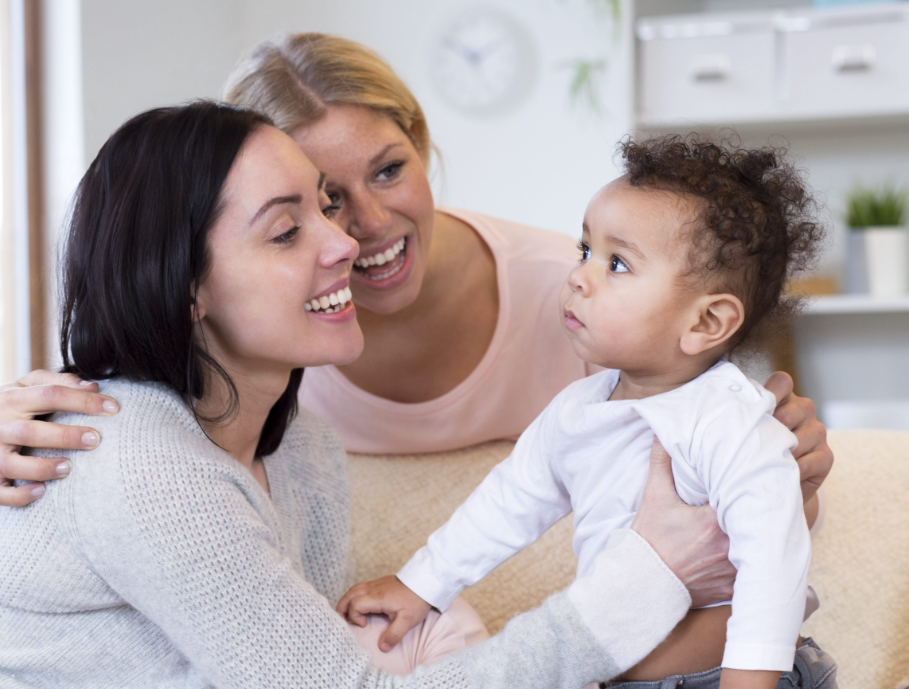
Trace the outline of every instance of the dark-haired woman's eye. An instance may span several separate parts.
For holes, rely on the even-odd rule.
[[[404,165],[404,161],[395,161],[382,166],[378,171],[376,176],[381,179],[385,180],[389,180],[394,178],[398,175],[400,168]]]
[[[286,244],[292,241],[301,227],[295,226],[283,233],[274,238],[271,242],[278,244]]]
[[[623,259],[616,255],[613,255],[610,260],[610,271],[616,273],[624,273],[630,270],[626,264]]]
[[[585,261],[589,260],[590,256],[590,248],[588,244],[584,242],[579,241],[577,245],[578,249],[581,254],[581,261]]]

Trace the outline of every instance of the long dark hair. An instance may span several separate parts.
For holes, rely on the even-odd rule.
[[[240,148],[253,131],[272,122],[262,114],[209,101],[198,101],[184,106],[153,109],[131,118],[108,139],[80,182],[73,207],[63,261],[63,306],[60,344],[65,370],[93,380],[122,376],[132,380],[162,382],[179,392],[194,411],[209,375],[221,376],[230,392],[225,411],[215,418],[196,418],[217,423],[229,418],[238,408],[238,392],[228,373],[194,339],[193,296],[209,268],[208,233],[223,209],[222,188]],[[257,446],[257,457],[274,453],[297,409],[297,393],[304,370],[295,369],[284,393],[269,413]]]

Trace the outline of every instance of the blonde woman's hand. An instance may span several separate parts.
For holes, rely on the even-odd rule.
[[[793,392],[793,382],[791,377],[783,372],[775,372],[768,379],[764,387],[776,396],[777,406],[773,416],[795,434],[798,444],[793,453],[800,470],[801,486],[806,516],[809,526],[813,525],[817,515],[818,507],[816,495],[819,488],[831,470],[834,462],[834,456],[828,444],[826,427],[816,418],[816,408],[812,399],[796,396]]]
[[[117,413],[119,406],[112,398],[99,394],[97,384],[84,381],[74,375],[38,370],[0,388],[0,505],[16,507],[27,505],[44,494],[44,481],[65,477],[71,471],[69,461],[61,457],[34,457],[21,454],[22,447],[88,450],[99,445],[100,436],[96,430],[89,427],[65,425],[38,420],[34,417],[55,412],[73,412],[91,415],[111,415]],[[16,479],[31,482],[17,487],[13,483]]]

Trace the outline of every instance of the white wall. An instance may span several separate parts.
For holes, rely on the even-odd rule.
[[[240,54],[265,38],[290,31],[323,31],[362,41],[378,51],[408,83],[426,111],[431,133],[444,158],[444,176],[434,175],[438,201],[578,235],[584,209],[593,192],[616,175],[611,158],[616,140],[629,128],[630,116],[627,58],[617,46],[612,26],[593,12],[589,0],[487,0],[483,6],[495,6],[513,15],[531,36],[536,50],[537,78],[525,101],[503,114],[479,118],[458,113],[438,98],[426,68],[430,45],[447,19],[465,6],[462,0],[411,0],[304,2],[297,0],[159,0],[153,3],[106,0],[82,0],[86,156],[91,158],[109,134],[130,115],[148,107],[185,100],[195,96],[215,96]],[[604,88],[608,113],[599,119],[569,105],[570,71],[559,65],[570,59],[604,56],[611,64]]]
[[[243,0],[156,0],[152,2],[129,0],[81,0],[82,58],[85,130],[85,152],[88,160],[92,159],[109,135],[130,116],[148,108],[182,102],[197,97],[216,97],[226,75],[239,57],[241,47],[240,30]]]

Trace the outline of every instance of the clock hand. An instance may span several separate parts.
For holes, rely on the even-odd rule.
[[[493,54],[502,48],[502,43],[495,41],[491,41],[490,43],[475,52],[480,61],[485,60],[485,58]]]
[[[476,67],[480,60],[480,56],[477,51],[471,49],[458,41],[452,39],[448,39],[445,44],[450,49],[457,53],[473,66]]]

